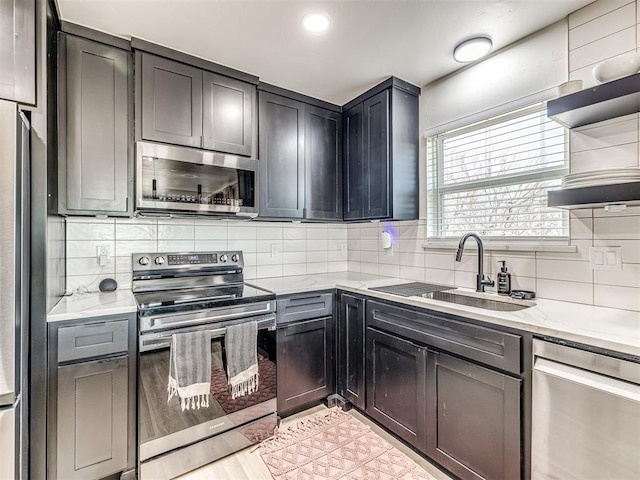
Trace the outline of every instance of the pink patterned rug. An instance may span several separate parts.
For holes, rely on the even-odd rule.
[[[326,415],[299,422],[296,428],[291,427],[276,433],[275,437],[267,440],[261,444],[261,455],[275,480],[322,480],[326,479],[383,480],[435,480],[430,475],[366,426],[346,413],[336,408]]]

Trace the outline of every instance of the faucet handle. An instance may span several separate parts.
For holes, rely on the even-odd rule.
[[[484,274],[481,282],[482,284],[490,287],[494,287],[496,282],[489,277],[485,275]]]

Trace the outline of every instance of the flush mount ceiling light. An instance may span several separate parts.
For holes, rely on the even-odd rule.
[[[466,63],[474,61],[488,54],[492,47],[492,42],[490,38],[486,37],[475,37],[464,41],[455,47],[453,54],[454,59],[458,62],[462,63]]]
[[[301,22],[304,29],[310,32],[315,33],[321,33],[326,31],[331,25],[331,18],[327,14],[323,13],[316,12],[304,15]]]

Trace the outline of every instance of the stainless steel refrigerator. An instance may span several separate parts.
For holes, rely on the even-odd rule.
[[[0,480],[26,478],[28,434],[28,385],[29,275],[29,183],[30,161],[29,122],[14,102],[0,101],[0,447]]]

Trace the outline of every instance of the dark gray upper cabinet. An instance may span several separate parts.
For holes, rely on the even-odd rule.
[[[259,132],[260,182],[260,216],[267,217],[302,218],[304,205],[304,103],[261,91],[259,97]]]
[[[195,58],[174,52],[181,61],[176,61],[140,50],[136,55],[136,70],[141,79],[137,85],[141,92],[137,96],[137,107],[141,113],[137,126],[137,138],[210,150],[255,158],[257,137],[256,106],[257,89],[255,84],[195,66],[203,64],[214,70],[218,66],[201,61],[192,65],[184,62],[198,62]],[[171,55],[172,51],[160,49],[162,54]],[[150,47],[145,42],[143,47]],[[134,46],[141,42],[135,41]]]
[[[142,79],[141,95],[142,139],[196,147],[202,147],[203,119],[202,115],[203,95],[202,85],[203,77],[202,70],[177,62],[146,53],[141,55],[142,69],[141,75]]]
[[[390,201],[389,196],[390,173],[389,164],[390,160],[389,151],[389,91],[384,91],[363,102],[363,173],[364,183],[363,214],[364,218],[389,218]]]
[[[342,181],[341,170],[342,156],[341,127],[342,119],[340,113],[309,105],[305,105],[305,126],[306,130],[305,143],[305,218],[313,220],[342,220]]]
[[[254,152],[254,127],[253,116],[256,109],[256,86],[248,83],[221,75],[205,71],[203,77],[203,145],[205,149],[220,151],[232,154],[255,157]]]
[[[344,135],[344,178],[349,179],[344,181],[344,220],[352,220],[362,218],[363,214],[363,204],[365,185],[363,170],[363,104],[359,103],[343,113]]]
[[[392,77],[344,106],[344,148],[345,154],[344,177],[344,220],[394,219],[399,220],[417,219],[418,215],[418,114],[420,89],[399,79]]]
[[[26,104],[36,104],[36,73],[35,64],[36,60],[35,17],[35,0],[2,0],[0,4],[0,98]]]
[[[93,41],[60,33],[58,40],[59,55],[58,108],[59,150],[59,213],[68,214],[90,214],[131,215],[133,203],[133,162],[131,145],[132,129],[132,58],[130,52]]]
[[[261,170],[260,177],[260,217],[326,221],[342,219],[342,138],[341,115],[337,106],[335,111],[292,98],[301,98],[308,101],[315,101],[308,97],[273,87],[269,87],[290,96],[280,95],[270,91],[261,90],[259,94],[259,154]]]

